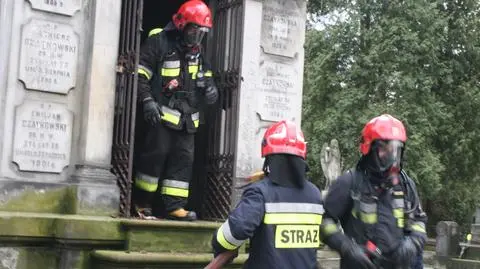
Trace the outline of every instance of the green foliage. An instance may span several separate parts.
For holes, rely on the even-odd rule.
[[[432,224],[439,220],[455,220],[460,223],[469,222],[475,206],[479,204],[480,174],[477,167],[480,163],[480,63],[480,5],[479,1],[421,1],[417,0],[393,1],[329,1],[313,0],[308,3],[313,19],[307,32],[303,116],[303,126],[309,145],[309,163],[312,169],[311,176],[322,186],[323,176],[319,162],[321,145],[336,137],[340,145],[344,169],[354,166],[359,158],[358,143],[361,130],[368,120],[383,113],[389,113],[401,119],[407,127],[406,171],[416,180]],[[338,14],[344,13],[343,19],[334,21],[320,30],[313,30],[322,21],[320,15]]]

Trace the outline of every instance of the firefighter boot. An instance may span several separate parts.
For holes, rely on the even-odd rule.
[[[167,217],[167,218],[172,220],[189,221],[193,221],[197,220],[197,216],[195,212],[193,211],[186,211],[185,209],[181,208],[180,208],[169,213]]]

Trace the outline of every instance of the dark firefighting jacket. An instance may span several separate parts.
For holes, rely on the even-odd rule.
[[[298,269],[316,269],[316,253],[320,243],[320,236],[319,229],[322,219],[323,210],[321,194],[317,187],[308,181],[301,187],[290,187],[279,185],[267,177],[262,180],[251,184],[243,193],[241,200],[237,206],[218,230],[212,240],[212,245],[216,254],[230,250],[234,250],[241,246],[246,240],[250,238],[250,246],[249,257],[244,267],[251,269],[255,268]]]
[[[346,240],[344,236],[362,246],[366,245],[367,241],[373,242],[388,260],[406,236],[416,237],[424,244],[426,237],[425,229],[427,217],[421,208],[414,182],[402,170],[400,183],[380,192],[368,181],[368,175],[363,171],[353,170],[341,175],[330,188],[324,203],[325,210],[324,219],[321,228],[322,238],[327,245],[338,251],[342,240]],[[406,184],[410,184],[410,193],[406,195]],[[343,235],[339,229],[338,223],[339,221],[345,233]],[[341,268],[348,268],[343,259]]]
[[[205,89],[196,87],[197,75],[202,74],[205,79],[207,85],[214,86],[212,72],[200,52],[192,57],[187,58],[186,52],[181,45],[181,36],[172,23],[170,23],[162,30],[156,31],[147,38],[141,49],[138,70],[138,88],[137,96],[139,103],[150,97],[160,104],[163,114],[162,119],[165,125],[173,129],[181,130],[185,126],[188,133],[194,133],[198,127],[200,122],[200,113],[205,104]]]

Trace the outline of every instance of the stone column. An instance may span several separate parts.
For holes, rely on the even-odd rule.
[[[458,223],[451,221],[440,221],[437,225],[436,230],[437,234],[436,241],[436,263],[435,268],[441,269],[443,268],[447,268],[448,261],[453,257],[455,257],[459,254],[457,252],[459,245],[459,236]]]
[[[235,185],[242,185],[245,178],[262,168],[263,162],[260,152],[261,141],[266,128],[275,122],[284,119],[292,120],[300,125],[301,119],[303,76],[304,48],[306,12],[306,0],[267,0],[261,1],[245,0],[244,15],[243,53],[242,58],[238,133],[235,172]],[[232,206],[236,204],[241,193],[234,191]],[[258,29],[261,24],[261,31],[252,31],[252,29]]]
[[[75,214],[114,214],[118,212],[119,204],[119,192],[116,182],[116,177],[110,172],[114,109],[115,87],[116,77],[115,68],[117,61],[121,14],[121,1],[113,0],[95,0],[91,9],[95,10],[92,22],[92,45],[87,68],[86,84],[81,111],[80,145],[78,152],[78,159],[75,172],[71,179],[77,186],[76,191],[77,205]]]

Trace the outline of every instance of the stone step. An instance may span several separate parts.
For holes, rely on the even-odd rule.
[[[113,251],[103,250],[97,250],[92,252],[91,256],[93,269],[152,269],[156,268],[169,269],[202,269],[212,260],[213,256],[212,254],[188,253],[160,253],[138,252]],[[240,269],[247,258],[247,254],[240,254],[233,263],[223,268],[230,269]]]
[[[452,269],[480,269],[480,261],[478,260],[457,259],[451,259],[453,260],[450,260],[448,265],[447,268]]]
[[[214,233],[221,223],[200,221],[191,222],[160,220],[138,220],[133,219],[122,221],[122,225],[127,233],[127,251],[134,251],[159,252],[171,252],[173,249],[175,252],[206,253],[211,253],[211,240]]]

